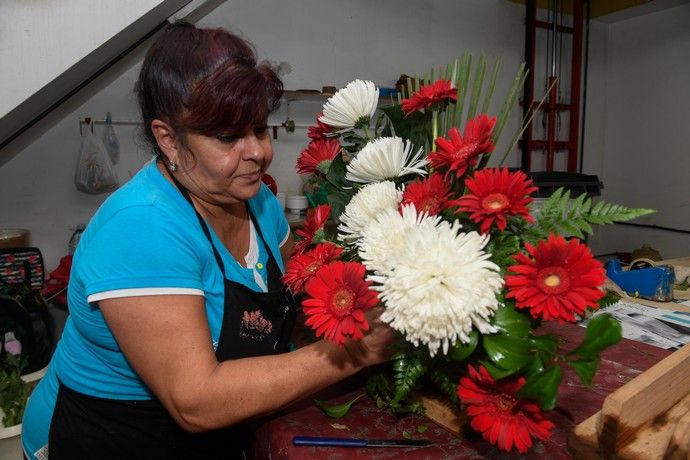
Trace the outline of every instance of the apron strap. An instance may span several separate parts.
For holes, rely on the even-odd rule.
[[[282,287],[279,282],[279,279],[282,274],[279,269],[273,252],[263,236],[262,231],[254,215],[251,211],[249,204],[246,202],[247,211],[256,232],[268,254],[267,271],[267,287],[268,291],[277,290]],[[175,177],[169,169],[166,162],[162,161],[172,180],[182,195],[190,205],[194,211],[200,224],[201,228],[212,247],[215,259],[222,273],[225,279],[226,275],[224,264],[220,255],[212,239],[207,223],[195,208],[187,190]]]

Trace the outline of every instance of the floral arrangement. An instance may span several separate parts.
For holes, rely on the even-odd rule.
[[[485,82],[486,62],[482,56],[471,85],[471,60],[468,54],[442,69],[410,81],[402,94],[374,116],[380,101],[377,87],[370,81],[354,80],[329,99],[307,133],[311,141],[297,160],[297,173],[307,176],[307,191],[312,207],[300,230],[294,256],[287,264],[284,282],[300,296],[307,323],[317,335],[338,344],[361,338],[369,327],[365,313],[379,304],[385,308],[380,318],[400,334],[390,368],[370,377],[366,390],[378,405],[399,413],[424,411],[414,392],[434,389],[467,412],[473,428],[502,450],[526,452],[535,439],[546,440],[554,426],[544,412],[555,407],[563,366],[571,366],[586,385],[591,384],[602,350],[620,340],[620,325],[608,315],[598,315],[589,322],[583,342],[571,353],[559,354],[557,337],[539,334],[538,327],[543,321],[573,322],[614,300],[602,290],[605,270],[582,241],[595,225],[631,219],[652,211],[627,208],[601,201],[595,204],[585,194],[572,200],[568,191],[558,190],[537,210],[532,208],[536,188],[525,173],[501,166],[519,136],[519,132],[496,168],[487,166],[526,75],[521,66],[496,118],[488,114],[500,66],[495,65],[491,79]],[[337,231],[329,231],[328,220],[334,221]]]
[[[22,345],[20,341],[16,339],[13,332],[6,332],[3,345],[0,349],[0,355],[2,359],[0,366],[0,425],[7,427],[20,424],[22,419],[26,402],[30,392],[30,385],[21,378],[22,372],[27,363],[26,356],[22,356]]]

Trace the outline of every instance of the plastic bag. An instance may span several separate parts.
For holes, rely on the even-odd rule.
[[[88,123],[82,134],[82,140],[80,149],[74,178],[74,182],[77,190],[90,194],[97,194],[110,192],[116,189],[118,185],[117,177],[111,160],[102,142],[92,134],[92,123]]]
[[[120,149],[119,141],[116,135],[112,122],[112,118],[110,112],[107,112],[106,121],[102,134],[102,141],[106,149],[113,164],[119,163]]]

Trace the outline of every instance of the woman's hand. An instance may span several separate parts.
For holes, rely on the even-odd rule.
[[[395,331],[381,320],[380,316],[383,311],[383,307],[377,307],[367,312],[367,318],[370,328],[366,335],[360,340],[351,340],[346,343],[345,347],[354,365],[360,367],[365,367],[381,363],[387,361],[391,358],[392,350],[392,346],[396,338]]]

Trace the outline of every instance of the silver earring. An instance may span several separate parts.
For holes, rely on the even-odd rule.
[[[171,161],[169,161],[169,167],[171,172],[174,172],[178,170],[177,164]]]

